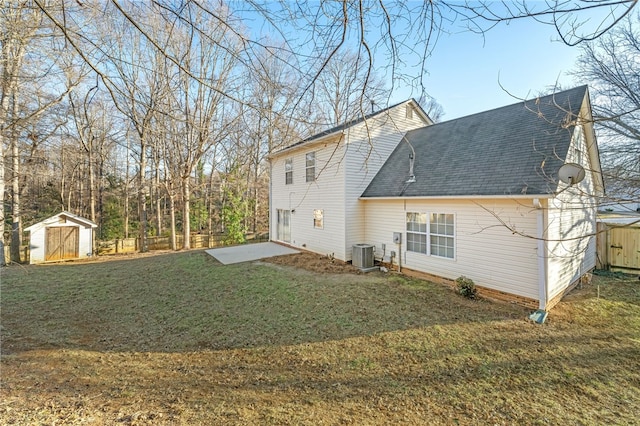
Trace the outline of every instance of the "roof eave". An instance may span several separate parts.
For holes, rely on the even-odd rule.
[[[357,199],[365,201],[370,200],[397,200],[420,199],[442,199],[446,200],[450,199],[454,200],[465,199],[527,199],[542,198],[547,199],[554,198],[555,194],[496,194],[492,195],[445,195],[423,196],[386,196],[374,197],[362,196]]]
[[[298,143],[294,144],[272,153],[267,156],[267,159],[270,160],[285,154],[310,147],[319,144],[328,142],[337,137],[339,137],[338,140],[341,140],[344,133],[345,129],[339,130],[332,133]]]
[[[321,143],[325,142],[338,135],[342,136],[349,129],[380,115],[387,113],[391,110],[399,107],[403,105],[411,104],[414,106],[414,110],[428,126],[435,123],[430,118],[415,99],[412,98],[390,106],[348,123],[343,123],[336,131],[327,134],[319,133],[268,155],[267,158],[269,160],[294,151]]]

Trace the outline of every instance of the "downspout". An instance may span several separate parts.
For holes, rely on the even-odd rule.
[[[539,310],[546,310],[547,298],[548,298],[547,277],[547,260],[544,220],[544,210],[543,206],[538,198],[533,198],[533,205],[537,210],[537,233],[536,237],[537,241],[537,252],[538,274]]]

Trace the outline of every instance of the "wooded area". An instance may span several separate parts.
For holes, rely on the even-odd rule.
[[[64,3],[43,6],[37,2],[3,2],[2,13],[3,40],[2,143],[8,172],[8,208],[10,212],[12,259],[18,260],[23,224],[30,224],[65,209],[98,223],[97,240],[169,236],[171,248],[190,248],[191,233],[224,234],[225,242],[241,242],[246,232],[267,230],[268,176],[266,155],[272,150],[330,124],[346,120],[362,96],[379,100],[384,93],[376,88],[359,92],[356,87],[362,85],[363,71],[337,61],[328,65],[334,72],[318,80],[326,90],[317,90],[313,100],[302,97],[302,80],[265,52],[258,54],[260,68],[247,67],[245,36],[227,25],[235,20],[223,4],[206,10],[190,2],[178,11],[158,5],[105,3],[86,6]],[[139,248],[144,251],[149,244],[141,243]],[[77,40],[68,34],[83,34]],[[325,110],[309,106],[326,105]]]
[[[469,29],[482,32],[501,22],[532,17],[557,26],[560,37],[568,44],[600,39],[629,15],[635,1],[598,2],[570,7],[565,1],[533,11],[523,1],[518,7],[493,9],[491,4],[397,2],[389,5],[342,2],[297,3],[296,9],[288,2],[210,2],[57,2],[6,0],[0,5],[1,50],[0,73],[0,237],[0,249],[10,242],[12,261],[19,261],[24,227],[63,210],[91,219],[97,224],[97,240],[139,238],[141,251],[147,247],[146,238],[166,236],[172,249],[189,248],[192,233],[223,234],[226,242],[241,242],[246,232],[259,232],[267,229],[269,183],[268,156],[272,150],[387,105],[394,83],[412,81],[427,112],[436,120],[443,111],[421,84],[429,51],[435,47],[435,34],[446,29],[449,16],[467,23]],[[580,25],[583,10],[619,7],[590,32]],[[418,77],[401,71],[404,55],[414,55],[419,61]],[[388,63],[374,68],[373,46],[389,52]],[[423,46],[421,53],[405,43],[407,25]],[[637,157],[629,154],[626,176],[634,180]],[[383,27],[377,39],[364,29],[374,27]],[[373,69],[387,70],[386,80]],[[626,116],[613,107],[607,113]],[[595,53],[602,48],[592,44]]]

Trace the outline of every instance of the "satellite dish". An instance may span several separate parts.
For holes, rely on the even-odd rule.
[[[569,185],[574,185],[581,182],[585,177],[585,169],[581,166],[577,164],[573,163],[565,163],[558,171],[558,176],[561,181]]]

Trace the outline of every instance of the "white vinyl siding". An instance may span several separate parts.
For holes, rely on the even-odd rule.
[[[358,199],[400,141],[405,132],[428,124],[418,112],[414,111],[412,120],[405,117],[406,103],[397,107],[349,128],[343,133],[308,142],[299,147],[295,147],[271,158],[271,197],[270,202],[272,238],[276,238],[276,208],[291,210],[291,245],[322,254],[332,254],[338,259],[345,261],[351,260],[352,245],[366,242],[364,229],[365,215],[363,203]],[[293,177],[293,184],[285,184],[285,158],[291,158],[293,170],[305,170],[305,179]],[[323,229],[315,228],[311,218],[319,206],[323,209]],[[306,154],[313,154],[313,172],[306,167],[311,165],[311,157]],[[314,180],[306,182],[312,175]]]
[[[462,275],[469,277],[478,285],[538,300],[538,263],[536,240],[513,232],[513,228],[526,235],[535,236],[537,229],[537,216],[531,200],[438,200],[372,200],[364,201],[367,219],[365,240],[376,246],[376,256],[383,256],[382,244],[385,244],[384,255],[388,257],[391,250],[398,251],[398,245],[393,243],[393,233],[406,230],[406,212],[446,212],[455,216],[455,260],[406,251],[406,245],[402,246],[402,267],[433,274],[454,280]],[[505,226],[502,221],[510,226]]]
[[[351,259],[352,246],[361,243],[371,243],[365,237],[365,220],[369,221],[366,217],[363,202],[358,199],[400,142],[402,144],[402,138],[407,131],[428,125],[415,110],[411,118],[406,118],[406,109],[411,107],[403,104],[396,108],[392,109],[374,119],[368,120],[367,125],[361,124],[348,130],[348,142],[343,162],[345,169],[345,189],[346,245],[345,249],[348,254],[347,260]],[[400,227],[397,231],[402,231],[405,227]]]
[[[321,254],[332,254],[339,259],[344,259],[344,169],[338,159],[343,157],[339,153],[343,150],[342,144],[338,144],[338,140],[334,139],[325,143],[312,145],[306,149],[300,149],[272,159],[272,183],[270,206],[271,213],[272,238],[277,240],[277,209],[290,210],[290,245]],[[293,171],[306,170],[307,154],[314,152],[316,180],[307,183],[305,178],[293,178],[293,184],[285,184],[285,158],[292,158]],[[322,228],[315,227],[314,212],[321,207],[323,213]],[[325,217],[331,217],[331,222],[326,222]]]
[[[572,143],[567,161],[581,164],[587,172],[583,181],[576,185],[567,188],[567,184],[561,183],[558,197],[550,201],[549,206],[546,212],[547,230],[547,269],[548,291],[547,298],[551,299],[569,286],[596,265],[596,246],[595,242],[597,205],[596,198],[585,194],[595,194],[595,185],[593,179],[593,174],[589,172],[592,168],[589,161],[588,149],[582,128],[575,127]]]

